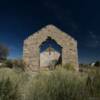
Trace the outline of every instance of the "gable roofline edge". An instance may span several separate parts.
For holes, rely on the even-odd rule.
[[[56,28],[58,30],[62,33],[69,37],[76,42],[77,42],[77,40],[66,32],[65,32],[56,26],[52,24],[49,24],[41,28],[37,31],[28,36],[24,41],[24,42],[28,40],[29,38],[33,36],[33,38],[35,34],[39,34],[42,30],[45,30],[50,27]]]

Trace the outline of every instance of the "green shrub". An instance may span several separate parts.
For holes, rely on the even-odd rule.
[[[99,67],[93,68],[87,69],[89,70],[85,73],[82,73],[70,70],[66,70],[61,66],[59,64],[55,70],[47,71],[40,71],[37,73],[31,75],[23,71],[16,71],[15,69],[5,68],[0,68],[0,100],[92,100],[92,99],[96,100],[100,100],[100,69]]]
[[[8,55],[9,55],[9,48],[6,46],[0,43],[0,62],[5,61],[6,60]]]
[[[3,63],[1,67],[2,68],[13,68],[17,70],[21,70],[24,71],[25,64],[24,63],[22,60],[12,60],[8,59],[2,62]]]
[[[13,68],[13,65],[12,60],[7,60],[4,62],[4,66],[9,68]]]
[[[87,98],[84,96],[85,90],[84,91],[85,81],[85,77],[80,76],[80,74],[74,73],[70,71],[67,71],[61,68],[59,68],[51,72],[45,73],[47,72],[43,73],[44,72],[40,73],[34,77],[32,82],[31,82],[29,86],[30,86],[28,94],[28,98],[25,100],[85,100],[82,98]]]
[[[95,64],[96,67],[100,67],[100,61],[97,61]]]
[[[11,87],[11,89],[9,89],[9,94],[7,91],[8,96],[11,91],[12,94],[13,90],[15,94],[16,92],[15,97],[17,96],[17,98],[15,99],[9,99],[12,100],[24,100],[24,97],[26,93],[24,92],[27,92],[27,88],[26,88],[28,85],[28,83],[31,78],[31,76],[30,75],[26,73],[21,71],[22,72],[18,71],[15,71],[15,69],[5,68],[0,68],[0,82],[4,83],[5,85],[5,81],[7,84],[11,84],[7,86],[11,86],[9,88]],[[3,85],[0,85],[0,88],[4,86],[5,88],[7,88],[6,85],[1,86]],[[4,100],[5,99],[0,99],[0,100]]]
[[[13,66],[15,69],[24,71],[25,65],[23,61],[24,60],[13,60]]]
[[[86,87],[88,91],[89,96],[92,97],[100,98],[100,69],[99,68],[96,68],[92,69],[88,74],[90,75],[88,75]]]
[[[50,63],[49,68],[50,70],[54,70],[56,68],[57,60],[52,60]]]
[[[66,64],[62,67],[65,69],[73,71],[75,70],[75,67],[71,64]]]
[[[10,81],[9,77],[8,79],[0,80],[0,100],[20,100],[20,96],[18,94],[17,87],[18,89],[17,85],[13,86],[15,85]]]

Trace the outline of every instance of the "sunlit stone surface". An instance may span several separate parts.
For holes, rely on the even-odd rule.
[[[23,53],[23,59],[26,65],[26,70],[29,71],[37,71],[41,69],[41,67],[46,67],[47,65],[47,68],[52,58],[52,60],[58,60],[60,56],[61,59],[61,63],[62,65],[69,64],[69,63],[73,65],[77,71],[78,69],[78,60],[77,45],[77,41],[70,36],[66,33],[62,31],[53,25],[49,25],[45,27],[40,30],[27,38],[24,42]],[[55,42],[55,44],[59,45],[61,47],[61,51],[58,50],[57,52],[53,46],[54,51],[48,51],[48,52],[44,50],[44,51],[41,52],[41,45],[47,41],[49,37],[50,39],[51,37],[51,40]],[[49,42],[47,42],[48,47],[49,47]],[[51,46],[52,44],[52,43],[50,44]]]

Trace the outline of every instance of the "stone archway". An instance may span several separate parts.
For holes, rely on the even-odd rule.
[[[61,51],[63,51],[59,54],[61,54],[62,64],[63,65],[68,64],[72,64],[75,68],[77,71],[79,67],[78,66],[78,58],[77,45],[77,41],[69,35],[66,33],[62,31],[53,25],[47,25],[47,26],[41,29],[30,36],[26,39],[24,40],[23,59],[26,65],[25,68],[26,66],[26,70],[31,71],[37,71],[39,70],[41,66],[40,65],[40,46],[46,42],[47,42],[49,36],[50,38],[51,36],[51,40],[55,42],[54,43],[56,42],[56,44],[62,47]],[[55,50],[54,47],[53,49]]]
[[[43,41],[39,47],[40,51],[40,67],[48,67],[59,64],[62,64],[62,48],[55,40],[50,37],[49,37],[44,41]]]

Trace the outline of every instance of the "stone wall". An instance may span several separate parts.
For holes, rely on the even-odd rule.
[[[50,37],[56,41],[62,48],[62,65],[64,65],[68,63],[71,63],[74,67],[75,65],[75,69],[78,70],[78,61],[77,46],[77,41],[70,36],[66,33],[61,31],[61,30],[56,27],[52,25],[49,25],[45,27],[40,30],[27,38],[24,42],[23,55],[23,59],[26,65],[26,70],[31,71],[36,71],[40,69],[40,50],[39,50],[40,48],[39,47],[41,44],[42,43],[49,37]]]
[[[49,52],[44,51],[44,53],[43,51],[40,55],[40,67],[46,67],[50,65],[50,61],[51,62],[55,60],[57,60],[58,62],[60,55],[60,53],[56,51],[52,51],[50,55]]]

